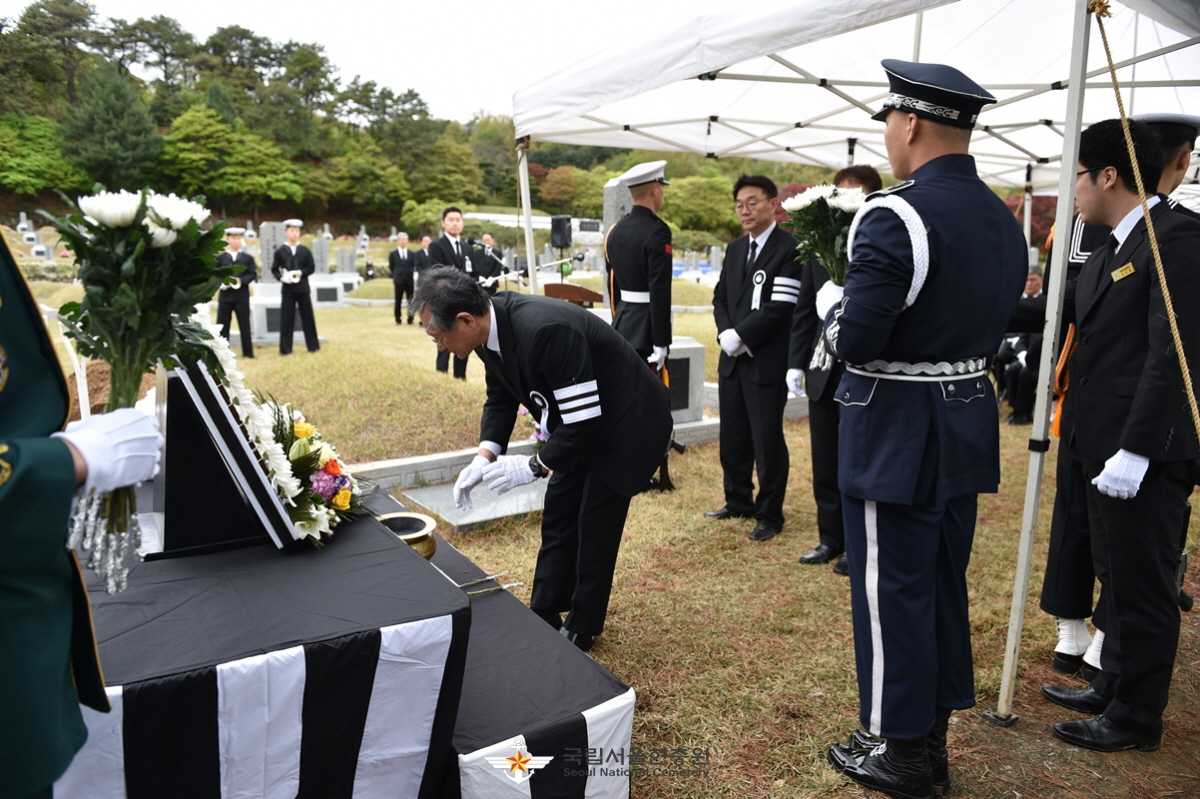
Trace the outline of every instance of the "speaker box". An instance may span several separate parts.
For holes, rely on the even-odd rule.
[[[550,247],[557,249],[570,249],[572,245],[571,217],[568,215],[556,215],[551,217],[551,232]]]

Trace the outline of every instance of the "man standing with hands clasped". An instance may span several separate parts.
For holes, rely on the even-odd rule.
[[[782,419],[787,398],[786,375],[791,321],[799,294],[801,265],[797,258],[794,238],[776,224],[777,188],[768,177],[742,175],[734,186],[735,209],[745,235],[729,245],[712,301],[721,351],[719,368],[720,454],[724,477],[725,507],[704,514],[711,519],[756,518],[758,523],[748,537],[754,541],[766,541],[781,532],[789,463]],[[753,493],[752,471],[756,466],[759,486],[757,501]]]
[[[315,272],[315,264],[311,251],[299,242],[302,220],[290,219],[284,221],[286,242],[278,248],[274,254],[271,268],[272,274],[281,282],[280,355],[286,355],[292,352],[295,317],[298,308],[306,345],[309,352],[317,352],[320,347],[314,317],[308,276]]]
[[[975,705],[966,575],[976,522],[977,493],[997,491],[999,480],[999,432],[995,396],[986,367],[1018,301],[1027,270],[1026,241],[1012,213],[979,177],[969,149],[971,130],[983,105],[995,99],[965,75],[950,66],[884,60],[891,91],[875,119],[886,123],[884,138],[893,174],[904,182],[875,195],[860,210],[849,234],[845,287],[826,282],[815,297],[829,351],[846,364],[835,398],[841,406],[838,481],[842,492],[861,720],[864,729],[827,751],[829,764],[859,785],[897,797],[930,799],[949,783],[946,737],[951,711]]]
[[[230,227],[225,232],[228,249],[217,256],[217,266],[240,265],[244,270],[236,277],[237,283],[232,285],[223,284],[220,288],[218,303],[217,323],[221,328],[221,336],[228,340],[229,336],[231,318],[236,313],[243,355],[246,358],[255,358],[254,354],[250,322],[250,303],[249,284],[257,279],[257,269],[254,257],[243,249],[244,228]]]
[[[407,320],[408,324],[413,324],[414,310],[412,305],[414,286],[414,259],[408,249],[409,240],[407,233],[402,232],[397,235],[396,244],[396,249],[389,254],[389,270],[393,281],[395,297],[394,318],[397,325],[402,324],[402,300],[406,294],[408,299]]]
[[[441,223],[445,234],[431,243],[428,250],[428,255],[431,267],[444,266],[454,267],[476,279],[471,247],[461,239],[464,222],[460,208],[451,206],[444,209]],[[453,377],[466,381],[466,371],[470,350],[461,356],[454,354]],[[449,371],[450,349],[439,348],[436,359],[436,370],[443,373]]]

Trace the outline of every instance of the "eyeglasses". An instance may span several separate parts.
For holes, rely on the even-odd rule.
[[[1097,167],[1076,172],[1076,177],[1095,172],[1100,171],[1106,167]]]
[[[763,201],[757,198],[753,198],[745,202],[737,202],[735,205],[735,211],[740,212],[746,210],[753,212]]]
[[[445,332],[436,330],[429,327],[425,327],[425,331],[431,340],[435,345],[440,347],[444,338],[450,331],[445,331]]]

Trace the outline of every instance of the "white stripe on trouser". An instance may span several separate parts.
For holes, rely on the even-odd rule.
[[[88,731],[88,739],[72,761],[71,767],[54,783],[53,792],[56,797],[87,797],[91,799],[126,799],[122,728],[123,722],[123,686],[114,686],[105,689],[113,710],[107,714],[79,705]]]
[[[292,799],[299,791],[300,750],[306,666],[303,646],[298,646],[217,665],[217,711],[221,793],[222,799]]]
[[[582,712],[587,726],[587,746],[603,753],[604,758],[614,751],[629,753],[635,701],[635,691],[631,688],[624,693]],[[584,795],[585,799],[626,799],[629,795],[630,781],[628,776],[601,776],[597,770],[597,775],[588,777]],[[615,771],[623,770],[618,766]]]
[[[877,736],[881,735],[882,698],[884,683],[884,655],[879,604],[879,559],[877,509],[875,501],[863,501],[866,554],[864,584],[871,635],[871,689],[869,727],[868,731]]]
[[[353,794],[356,799],[381,799],[395,797],[416,797],[419,793],[429,750],[433,723],[453,631],[453,620],[450,614],[382,628],[380,650],[360,747]]]

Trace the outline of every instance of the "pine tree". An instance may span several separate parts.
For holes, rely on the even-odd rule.
[[[94,181],[104,184],[110,190],[126,189],[139,190],[154,172],[163,141],[154,127],[145,105],[111,62],[103,62],[81,83],[78,104],[69,109],[63,127],[63,131],[68,160],[88,173]]]
[[[215,111],[227,125],[236,130],[238,114],[228,91],[220,81],[214,79],[210,84],[207,93],[206,103],[207,107]]]

